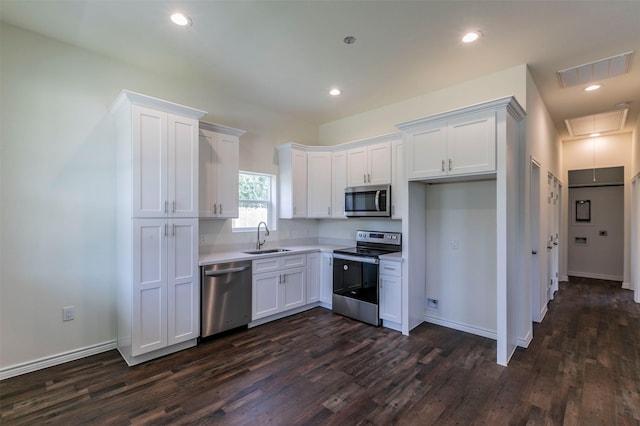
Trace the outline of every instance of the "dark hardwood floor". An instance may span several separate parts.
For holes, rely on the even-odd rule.
[[[518,349],[507,368],[495,364],[495,341],[429,324],[421,324],[408,338],[394,331],[372,327],[317,308],[295,316],[204,343],[195,348],[134,367],[127,367],[116,350],[0,382],[0,424],[26,424],[243,424],[266,425],[323,424],[346,425],[511,424],[640,425],[640,305],[633,302],[632,291],[620,290],[620,283],[573,278],[562,284],[542,324],[535,324],[533,341],[527,350]]]

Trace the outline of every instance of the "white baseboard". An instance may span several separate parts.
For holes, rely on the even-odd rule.
[[[625,282],[622,283],[622,288],[625,289],[629,290],[633,290],[632,285],[631,287],[631,283]]]
[[[562,275],[561,277],[560,275],[559,281],[562,282],[568,282],[569,280],[568,275]]]
[[[493,340],[497,340],[497,332],[492,330],[485,329],[444,319],[432,316],[425,314],[424,321],[449,328],[477,335],[483,337],[489,338]]]
[[[116,340],[110,341],[66,352],[11,366],[0,369],[0,380],[2,380],[24,374],[65,363],[111,350],[116,349]]]
[[[524,338],[518,338],[517,340],[517,344],[518,346],[523,348],[527,348],[533,339],[533,337],[532,330],[529,330]]]
[[[568,275],[577,277],[597,279],[615,281],[623,281],[623,277],[621,276],[606,275],[604,274],[598,274],[586,272],[578,272],[570,271],[569,270]]]

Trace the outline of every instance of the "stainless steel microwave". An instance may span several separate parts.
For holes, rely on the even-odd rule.
[[[391,185],[371,185],[369,186],[349,187],[345,188],[345,216],[350,217],[391,217]]]

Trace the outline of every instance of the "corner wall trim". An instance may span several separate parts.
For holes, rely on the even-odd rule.
[[[111,350],[116,349],[116,340],[109,341],[73,350],[50,356],[0,369],[0,380],[2,380],[54,366]]]

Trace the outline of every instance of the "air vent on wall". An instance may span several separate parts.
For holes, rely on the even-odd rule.
[[[558,71],[558,73],[562,87],[568,87],[585,84],[591,82],[598,81],[627,73],[629,69],[633,52],[631,51],[625,53],[576,66]]]
[[[601,133],[622,130],[625,125],[628,112],[628,108],[592,115],[565,120],[565,124],[569,133],[572,137],[583,136],[588,136],[594,133]]]

